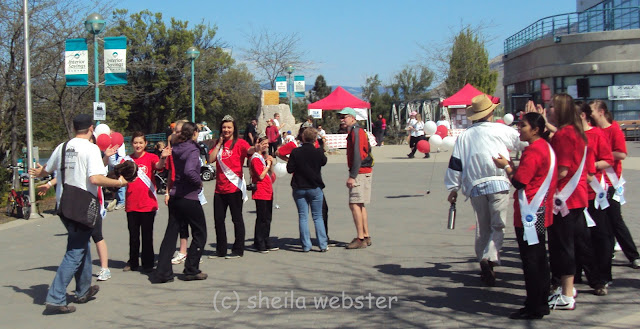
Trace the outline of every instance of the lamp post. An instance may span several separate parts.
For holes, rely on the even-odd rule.
[[[293,86],[292,74],[295,70],[294,66],[290,65],[287,68],[287,72],[289,76],[288,75],[289,80],[288,91],[290,107],[291,114],[293,111],[292,102],[294,89]]]
[[[195,123],[195,99],[194,76],[194,61],[199,57],[200,53],[197,48],[192,46],[187,49],[186,54],[187,58],[191,60],[191,103],[192,107],[191,116],[191,121]]]
[[[101,33],[104,29],[105,25],[105,20],[100,14],[96,13],[91,13],[84,22],[86,31],[93,34],[94,48],[94,75],[95,97],[95,102],[99,102],[99,78],[98,41],[97,34]]]

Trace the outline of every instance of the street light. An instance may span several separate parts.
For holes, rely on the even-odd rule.
[[[200,53],[197,48],[192,46],[187,49],[186,54],[187,58],[191,60],[191,104],[192,102],[191,121],[195,123],[195,99],[194,76],[194,61],[199,57]]]
[[[291,78],[291,74],[295,71],[295,67],[291,65],[290,64],[287,68],[287,72],[289,76],[289,85],[288,90],[290,107],[291,114],[293,111],[292,102],[292,98],[294,90],[293,85],[293,81]]]
[[[94,75],[95,97],[95,102],[99,102],[99,80],[98,43],[97,34],[101,33],[104,29],[106,24],[104,18],[100,14],[96,13],[91,13],[87,18],[85,22],[84,21],[86,31],[93,34],[94,48]]]

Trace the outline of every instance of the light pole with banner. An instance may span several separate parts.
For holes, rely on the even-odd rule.
[[[94,49],[94,78],[95,98],[95,102],[99,104],[99,70],[98,47],[98,40],[97,35],[103,31],[105,26],[105,20],[100,14],[96,13],[91,13],[87,18],[85,22],[84,21],[86,31],[93,35]],[[99,121],[96,123],[99,124]]]
[[[294,90],[292,78],[292,74],[295,70],[294,66],[290,65],[287,67],[288,79],[287,91],[289,98],[289,100],[290,110],[292,114],[293,112],[292,102]]]
[[[192,46],[187,49],[186,54],[187,58],[190,59],[191,63],[191,121],[195,123],[195,96],[194,71],[195,66],[194,63],[195,59],[199,58],[200,53],[197,48]]]

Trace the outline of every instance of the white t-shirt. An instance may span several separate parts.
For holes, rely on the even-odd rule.
[[[85,139],[75,137],[68,142],[66,150],[65,171],[65,182],[89,192],[96,196],[98,195],[98,186],[91,183],[89,177],[96,175],[106,175],[107,172],[103,163],[98,146]],[[61,166],[62,144],[58,145],[47,162],[46,167],[47,172],[52,172],[58,169],[58,184],[60,192],[56,193],[57,201],[59,204],[63,184],[60,172]]]
[[[324,129],[320,129],[319,131],[318,129],[318,139],[323,139],[321,138],[325,137],[326,133]]]
[[[288,134],[285,138],[285,142],[284,142],[285,144],[291,142],[295,142],[295,137],[292,137],[294,136]]]
[[[280,128],[280,124],[278,120],[274,118],[272,119],[274,124],[278,129],[279,131],[281,127]]]
[[[451,129],[449,121],[445,120],[440,120],[436,122],[437,126],[443,125],[444,126],[448,129]]]

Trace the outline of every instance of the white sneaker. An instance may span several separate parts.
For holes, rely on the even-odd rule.
[[[111,273],[109,269],[107,268],[101,268],[100,272],[98,274],[97,281],[105,281],[111,278]]]
[[[614,251],[622,251],[622,249],[618,242],[616,241],[614,248]]]
[[[551,302],[551,300],[557,296],[562,295],[562,287],[560,286],[558,287],[557,287],[555,291],[549,296],[548,301]],[[573,298],[576,298],[578,294],[574,286],[573,291]]]
[[[553,310],[574,310],[576,306],[575,305],[575,299],[572,297],[561,295],[555,295],[553,299],[549,302],[549,308]]]
[[[119,210],[124,208],[125,206],[125,204],[123,203],[119,204],[117,204],[114,209],[115,210]]]
[[[177,265],[183,263],[186,259],[187,254],[183,254],[179,252],[178,252],[176,256],[173,258],[172,258],[171,262],[173,265]]]
[[[108,212],[109,212],[113,211],[116,205],[117,201],[118,200],[112,199],[114,200],[111,200],[108,204],[106,208]]]

